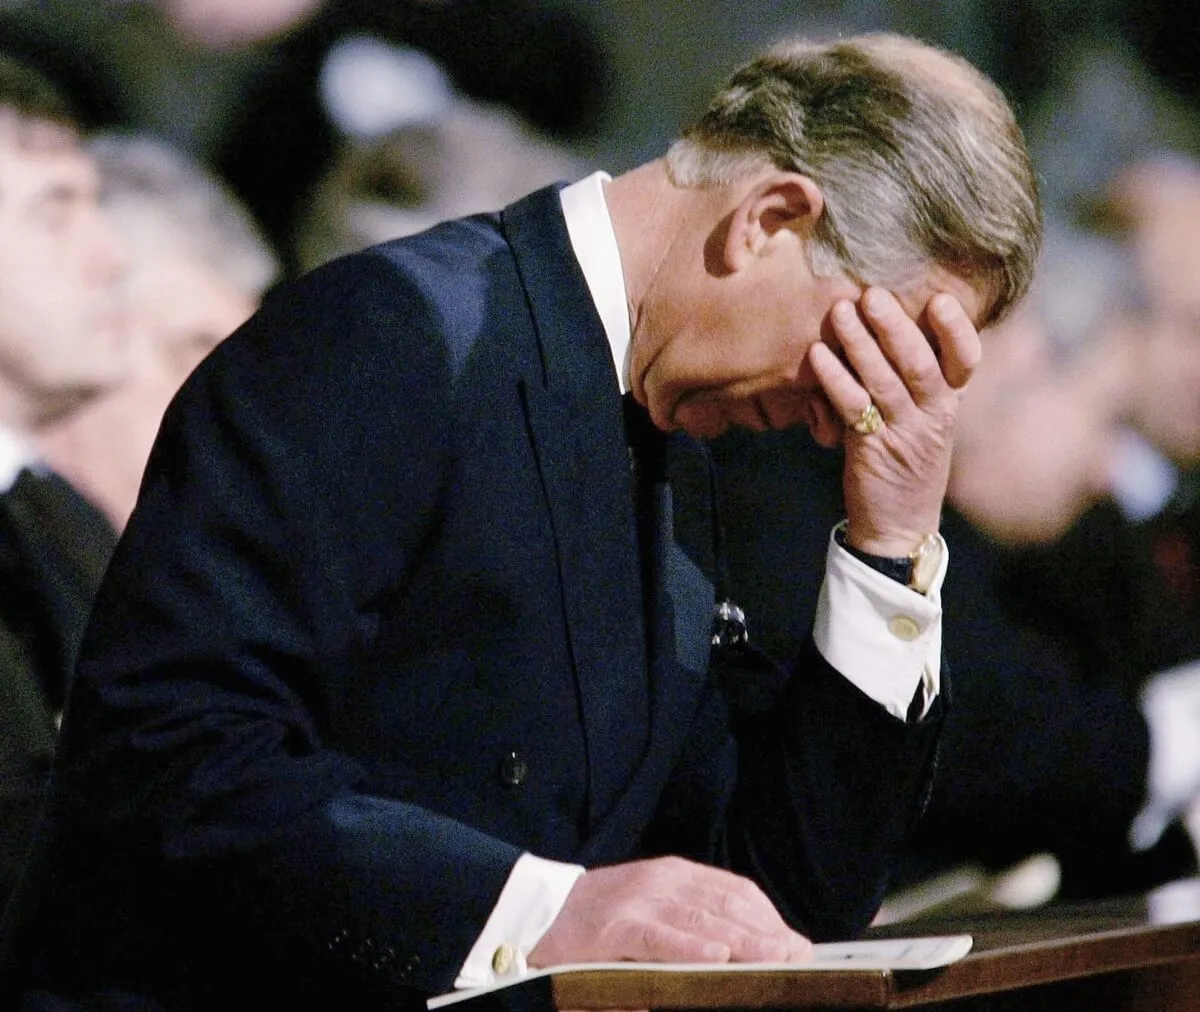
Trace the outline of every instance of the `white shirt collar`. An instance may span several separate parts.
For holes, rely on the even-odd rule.
[[[604,183],[612,179],[606,172],[597,172],[560,190],[560,198],[572,247],[583,273],[609,342],[622,394],[629,390],[629,353],[631,337],[625,282],[616,237],[603,188]]]
[[[10,430],[0,426],[0,494],[10,490],[21,470],[28,467],[33,467],[37,462],[37,456],[26,441]]]

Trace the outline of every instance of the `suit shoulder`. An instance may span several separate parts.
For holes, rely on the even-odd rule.
[[[437,336],[454,361],[462,361],[470,351],[470,344],[486,324],[512,318],[524,301],[512,252],[499,230],[496,216],[483,215],[445,223],[419,235],[393,240],[332,261],[275,291],[258,314],[271,330],[337,333],[340,341],[364,340],[373,345],[399,342],[419,354],[418,346]]]

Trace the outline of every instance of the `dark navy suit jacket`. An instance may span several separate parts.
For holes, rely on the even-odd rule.
[[[0,910],[16,881],[37,815],[55,744],[56,730],[54,716],[62,706],[90,607],[117,537],[107,520],[60,476],[23,471],[0,497]]]
[[[636,496],[648,518],[639,540],[630,458],[610,350],[570,246],[556,191],[547,189],[497,215],[464,220],[336,262],[281,293],[201,366],[168,412],[136,510],[109,571],[84,646],[43,841],[9,928],[23,984],[66,996],[148,994],[167,1007],[227,1006],[231,1001],[380,998],[448,989],[522,851],[592,865],[675,851],[754,875],[796,927],[823,939],[863,929],[881,897],[891,856],[915,818],[929,777],[938,718],[908,725],[889,716],[824,663],[808,640],[767,707],[733,708],[707,661],[712,602],[706,500],[681,510],[675,494],[702,486],[703,448],[680,436],[667,441],[667,463]],[[738,663],[728,662],[718,672],[737,690]]]

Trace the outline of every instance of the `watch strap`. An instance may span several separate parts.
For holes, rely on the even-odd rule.
[[[846,539],[844,525],[839,525],[835,530],[834,535],[836,543],[854,557],[871,568],[907,587],[911,584],[914,563],[911,557],[891,557],[877,556],[860,551],[849,544]]]

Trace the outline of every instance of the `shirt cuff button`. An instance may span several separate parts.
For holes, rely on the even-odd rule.
[[[890,619],[888,623],[888,629],[895,637],[905,642],[911,642],[917,639],[921,633],[920,627],[914,619],[905,615],[899,615]]]
[[[497,947],[493,954],[491,962],[493,971],[500,976],[512,972],[516,958],[514,947],[506,943]]]

